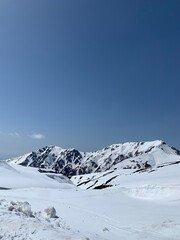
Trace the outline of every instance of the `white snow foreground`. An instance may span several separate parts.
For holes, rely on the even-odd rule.
[[[7,240],[13,239],[28,240],[35,239],[39,240],[44,239],[87,239],[78,233],[70,231],[70,229],[62,219],[54,215],[55,211],[53,207],[45,209],[44,212],[32,212],[31,205],[27,202],[9,202],[6,199],[0,200],[0,239],[9,239]]]
[[[39,173],[37,169],[29,168],[7,163],[0,163],[0,239],[7,240],[102,240],[167,240],[180,240],[180,164],[160,168],[153,172],[133,173],[128,170],[123,169],[121,173],[115,171],[111,173],[107,172],[93,177],[103,181],[106,176],[108,181],[110,174],[119,173],[118,177],[113,179],[113,187],[100,190],[84,190],[76,187],[72,184],[63,181],[59,182],[54,179],[48,178],[45,174]],[[85,176],[87,180],[91,176]]]

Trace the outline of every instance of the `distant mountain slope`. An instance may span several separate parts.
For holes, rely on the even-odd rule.
[[[70,180],[66,177],[60,174],[56,174],[56,176],[53,174],[39,173],[38,169],[25,167],[12,163],[8,163],[4,161],[0,161],[0,190],[5,189],[11,189],[16,188],[14,189],[23,188],[55,188],[59,189],[70,188],[75,188],[75,187]]]
[[[102,189],[112,187],[124,187],[128,188],[134,185],[138,192],[138,186],[142,188],[146,188],[147,192],[151,185],[156,186],[157,183],[161,184],[165,184],[167,186],[176,183],[180,176],[179,174],[180,168],[180,162],[173,162],[168,165],[160,165],[151,169],[141,170],[131,169],[127,169],[109,170],[105,172],[73,176],[71,177],[71,181],[77,186],[83,189]],[[143,186],[142,184],[143,181]]]
[[[10,160],[13,163],[19,164],[25,166],[35,167],[43,169],[53,170],[56,172],[61,173],[69,177],[75,175],[86,174],[91,173],[102,172],[109,170],[122,169],[145,169],[153,167],[164,164],[167,164],[180,161],[180,151],[173,147],[169,147],[165,142],[158,140],[157,141],[145,142],[129,142],[121,144],[114,144],[101,150],[95,152],[91,152],[87,153],[81,152],[75,149],[63,149],[59,147],[55,146],[47,146],[35,152],[32,152],[23,156]]]

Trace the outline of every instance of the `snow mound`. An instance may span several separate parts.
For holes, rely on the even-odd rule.
[[[27,202],[15,202],[11,201],[9,206],[8,209],[9,211],[13,211],[20,214],[20,213],[28,217],[33,217],[33,214],[31,210],[31,205]]]
[[[62,218],[55,218],[54,216],[56,212],[53,207],[43,210],[48,214],[48,219],[44,217],[44,214],[40,212],[32,212],[31,205],[27,202],[15,202],[13,201],[9,202],[3,198],[0,202],[0,239],[7,240],[49,240],[60,239],[65,240],[69,239],[70,240],[85,240],[89,239],[77,232],[72,231]]]
[[[44,217],[47,218],[57,218],[56,213],[56,211],[54,207],[49,207],[45,209],[44,212]]]

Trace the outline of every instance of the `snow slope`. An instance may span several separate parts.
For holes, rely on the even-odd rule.
[[[110,187],[141,187],[143,182],[143,185],[151,185],[155,186],[157,182],[158,183],[167,185],[170,184],[174,185],[179,182],[180,184],[180,175],[177,169],[179,169],[180,171],[180,164],[174,164],[166,166],[165,166],[158,168],[150,169],[146,171],[136,171],[132,169],[123,169],[112,171],[108,171],[100,173],[95,173],[83,175],[75,176],[74,175],[71,179],[74,184],[83,189],[102,189]]]
[[[34,187],[53,188],[57,188],[61,187],[68,188],[72,188],[76,187],[72,185],[70,181],[66,179],[67,178],[61,175],[60,177],[62,178],[61,185],[59,180],[55,181],[53,179],[49,177],[45,174],[40,173],[37,168],[29,168],[21,166],[16,164],[10,163],[8,165],[8,163],[4,161],[0,161],[0,188],[23,188]]]
[[[67,240],[138,240],[142,239],[151,240],[180,240],[180,164],[176,164],[158,168],[154,171],[137,172],[132,174],[133,169],[124,169],[103,173],[96,173],[99,178],[103,175],[109,179],[108,175],[112,174],[119,171],[118,178],[114,178],[113,187],[100,190],[83,190],[67,183],[60,183],[46,176],[33,168],[28,168],[13,164],[2,163],[0,169],[0,181],[1,187],[10,187],[13,189],[7,190],[0,190],[0,239],[7,240],[52,240],[56,239]],[[52,213],[53,206],[57,213],[53,216],[48,216],[47,212]],[[12,180],[10,180],[12,172],[13,174]],[[22,181],[21,185],[18,181]]]

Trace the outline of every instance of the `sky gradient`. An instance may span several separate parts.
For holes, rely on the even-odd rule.
[[[19,155],[37,149],[46,145],[56,145],[66,148],[74,147],[82,151],[90,151],[99,149],[110,144],[131,141],[141,141],[161,139],[174,146],[180,148],[180,59],[180,0],[170,0],[136,0],[112,0],[93,0],[89,1],[81,0],[7,0],[0,0],[0,7],[0,113],[0,159]]]

